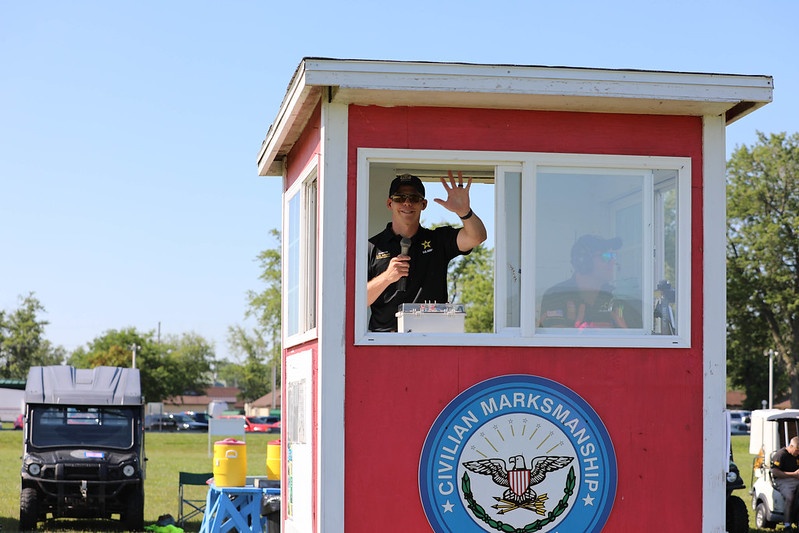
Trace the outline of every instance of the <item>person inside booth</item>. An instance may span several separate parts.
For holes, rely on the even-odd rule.
[[[409,174],[398,175],[390,184],[386,206],[391,211],[391,220],[383,231],[369,239],[367,297],[367,303],[371,309],[369,331],[394,332],[398,329],[397,310],[402,303],[448,303],[447,274],[449,262],[457,256],[469,254],[473,248],[486,240],[487,232],[482,220],[471,210],[469,194],[472,179],[468,178],[464,186],[462,171],[457,173],[457,180],[449,170],[448,179],[440,178],[448,197],[444,200],[435,197],[434,201],[460,217],[463,227],[442,226],[431,230],[420,225],[421,212],[427,207],[424,185],[419,177]]]
[[[622,240],[617,237],[607,239],[595,235],[587,234],[580,237],[573,245],[571,251],[571,264],[574,270],[572,277],[549,288],[543,295],[539,315],[538,326],[546,328],[617,328],[640,327],[641,320],[640,309],[625,314],[625,301],[615,298],[613,283],[617,266],[617,251],[622,247]]]

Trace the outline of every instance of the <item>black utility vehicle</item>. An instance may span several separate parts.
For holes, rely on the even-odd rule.
[[[25,396],[25,419],[20,506],[20,530],[34,530],[39,522],[60,517],[111,519],[118,516],[126,530],[143,530],[145,461],[142,423],[144,408],[139,371],[135,369],[110,367],[79,369],[67,366],[31,367],[28,377]]]
[[[745,485],[741,477],[737,465],[730,460],[729,469],[726,475],[726,529],[727,533],[749,533],[749,521],[748,510],[746,504],[739,496],[733,495],[733,491],[740,489],[744,489]]]

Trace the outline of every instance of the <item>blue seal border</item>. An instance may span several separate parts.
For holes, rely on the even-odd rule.
[[[615,451],[608,432],[598,415],[584,399],[568,387],[547,378],[525,374],[510,374],[491,378],[473,385],[456,396],[440,413],[431,427],[425,440],[419,462],[418,478],[420,497],[424,512],[433,530],[438,533],[464,533],[465,521],[472,525],[474,531],[490,531],[474,520],[462,504],[459,488],[457,492],[455,516],[458,528],[453,529],[453,516],[445,517],[435,493],[435,470],[437,454],[445,435],[470,407],[474,408],[482,399],[505,392],[517,392],[521,390],[545,394],[560,401],[580,416],[591,434],[596,441],[604,475],[602,479],[602,489],[596,498],[596,510],[578,526],[583,532],[601,532],[611,512],[616,492],[618,477]],[[577,530],[571,516],[567,515],[564,523],[559,525],[558,530]],[[527,409],[510,408],[502,413],[529,413],[542,416]],[[586,490],[578,480],[578,500]],[[460,451],[456,463],[460,462]]]

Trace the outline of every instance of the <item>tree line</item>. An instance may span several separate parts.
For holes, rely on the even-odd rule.
[[[790,398],[791,407],[799,407],[799,134],[788,135],[784,133],[767,135],[757,132],[758,140],[753,146],[741,146],[734,151],[727,164],[727,356],[729,385],[746,391],[745,408],[759,408],[763,400],[768,401],[768,353],[774,353],[774,403]]]
[[[61,346],[54,346],[44,335],[49,322],[42,317],[47,310],[32,292],[19,298],[18,308],[11,310],[0,310],[0,379],[26,380],[29,367],[66,364],[81,368],[104,366],[132,367],[135,349],[136,366],[141,372],[142,391],[147,401],[165,401],[186,395],[203,394],[208,387],[218,381],[240,388],[239,400],[250,402],[270,392],[279,385],[280,343],[280,246],[260,253],[259,258],[263,272],[259,278],[265,285],[261,291],[250,291],[247,296],[245,318],[254,317],[256,325],[252,330],[239,325],[229,326],[227,341],[237,360],[231,361],[218,359],[212,342],[193,332],[159,338],[154,331],[142,332],[132,328],[107,331],[70,353]],[[274,229],[272,235],[279,241],[279,233]]]

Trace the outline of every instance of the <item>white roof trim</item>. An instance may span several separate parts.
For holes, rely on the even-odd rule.
[[[349,104],[393,106],[432,106],[550,110],[588,112],[684,115],[724,115],[727,124],[770,102],[773,91],[773,77],[723,74],[533,66],[305,58],[298,66],[278,115],[268,133],[258,157],[259,175],[279,175],[282,168],[279,161],[292,147],[308,116],[324,93],[330,102]]]

